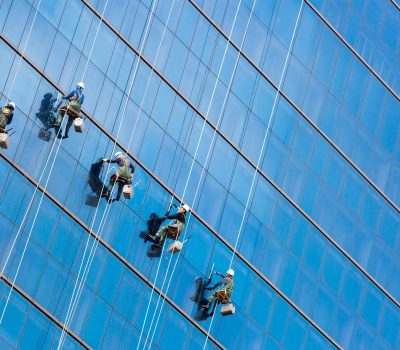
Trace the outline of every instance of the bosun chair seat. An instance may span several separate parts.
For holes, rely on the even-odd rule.
[[[233,315],[235,312],[235,307],[231,302],[231,301],[228,295],[225,290],[222,289],[215,292],[218,300],[222,305],[221,309],[220,311],[223,316]]]
[[[60,106],[60,111],[61,111],[65,113],[65,112],[70,116],[74,118],[78,118],[80,117],[80,113],[76,111],[72,108],[68,108],[67,106],[62,106],[61,108]]]
[[[221,290],[216,291],[216,296],[218,300],[221,304],[227,304],[231,302],[231,301],[228,295],[225,290],[221,289]]]
[[[178,227],[176,226],[174,226],[170,225],[172,226],[167,226],[167,238],[174,240],[175,241],[169,245],[168,251],[173,254],[177,253],[178,252],[182,249],[183,243],[178,240],[179,238],[180,233]]]
[[[169,239],[178,240],[179,234],[178,227],[174,226],[168,226],[167,231],[167,236]]]

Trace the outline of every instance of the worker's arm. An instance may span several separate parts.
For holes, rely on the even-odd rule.
[[[75,90],[71,91],[67,96],[63,97],[63,99],[67,99],[67,100],[71,99],[74,95],[75,94]]]
[[[133,174],[135,170],[135,168],[132,164],[131,162],[130,165],[129,164],[131,171],[132,175]]]
[[[209,290],[215,289],[217,287],[222,285],[226,285],[229,284],[229,280],[228,279],[224,277],[224,278],[213,286],[214,287],[206,288]]]
[[[107,158],[101,160],[103,161],[101,162],[106,163],[117,163],[117,159],[105,159]]]
[[[218,287],[219,286],[224,285],[225,283],[224,279],[223,281],[222,279],[221,281],[215,284],[214,286],[206,288],[206,290],[212,290]]]
[[[184,221],[184,214],[179,212],[177,213],[176,213],[172,215],[168,215],[166,218],[171,220],[176,219],[180,221]]]

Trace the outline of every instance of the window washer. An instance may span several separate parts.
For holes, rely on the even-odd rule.
[[[130,183],[134,173],[135,169],[131,162],[127,158],[122,152],[116,152],[113,159],[102,159],[102,163],[116,163],[119,167],[116,173],[110,177],[109,185],[106,192],[100,195],[105,198],[110,202],[117,201],[120,199],[123,189],[125,185]],[[111,192],[116,182],[118,184],[118,188],[117,195],[115,199],[111,200]]]
[[[69,130],[72,125],[75,118],[79,118],[80,116],[81,107],[84,101],[84,97],[83,90],[85,86],[83,82],[78,82],[76,89],[71,92],[66,96],[62,99],[69,101],[65,105],[60,108],[59,109],[56,122],[55,121],[54,127],[58,138],[68,138],[68,134]],[[63,137],[61,136],[62,132],[60,129],[62,121],[66,112],[68,115],[68,121],[66,127],[65,133]]]
[[[161,247],[165,241],[167,237],[173,238],[177,240],[184,229],[186,221],[186,213],[190,210],[189,205],[185,204],[177,208],[178,212],[172,215],[167,215],[161,218],[164,220],[166,219],[173,220],[173,222],[167,225],[161,227],[154,236],[150,235],[146,237],[145,242],[149,240],[153,242],[157,246]]]
[[[6,126],[10,124],[11,124],[13,117],[13,113],[16,107],[15,103],[13,102],[9,102],[8,104],[2,107],[0,114],[0,133],[6,133]]]
[[[231,296],[233,292],[234,288],[233,276],[234,276],[234,269],[229,269],[224,277],[222,274],[215,272],[219,275],[224,278],[219,282],[214,285],[214,286],[204,289],[208,290],[212,290],[219,287],[215,292],[210,295],[208,299],[208,303],[202,306],[206,309],[210,309],[210,307],[213,303],[212,313],[211,311],[210,316],[213,314],[218,303],[222,303],[225,304],[230,303]]]

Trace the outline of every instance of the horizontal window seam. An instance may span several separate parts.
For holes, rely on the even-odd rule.
[[[43,187],[39,184],[27,173],[18,165],[1,152],[0,157],[10,165],[21,175],[29,181],[32,185],[37,186],[39,191],[45,194],[45,196],[49,199],[60,209],[65,213],[95,239],[97,238],[99,242],[106,250],[117,258],[123,265],[140,278],[142,282],[143,282],[156,291],[162,297],[193,325],[205,335],[208,333],[195,322],[191,318],[188,314],[184,311],[173,301],[163,293],[161,291],[158,287],[154,286],[152,282],[145,277],[141,272],[132,265],[107,243],[92,230],[78,217],[51,194],[47,191],[44,192]],[[224,349],[223,345],[218,342],[214,337],[210,337],[214,344],[221,349]]]
[[[265,174],[258,168],[259,174],[267,181],[298,211],[337,249],[362,273],[392,301],[396,306],[400,308],[400,303],[384,288],[366,271],[327,233],[300,207],[278,186]],[[157,177],[148,167],[143,164],[139,158],[127,150],[125,146],[115,139],[115,137],[102,126],[90,115],[82,109],[82,111],[91,121],[98,128],[128,154],[133,159],[160,185],[170,194],[174,196],[178,201],[182,201],[180,197]],[[239,252],[235,252],[237,256],[260,277],[288,302],[294,307],[296,305],[285,295]],[[192,214],[211,232],[220,240],[233,252],[233,246],[227,241],[196,212],[192,209]],[[48,77],[32,62],[25,56],[22,58],[29,64],[56,89],[65,93],[61,87],[59,86]],[[236,146],[232,144],[226,138],[226,141],[255,169],[256,165],[239,150]],[[0,33],[0,38],[4,40],[19,56],[21,54],[18,49],[4,37],[3,33]],[[311,319],[298,308],[299,313],[311,321]],[[190,106],[196,111],[195,107]],[[84,2],[87,0],[80,0]]]
[[[345,161],[361,175],[381,196],[384,200],[390,204],[396,211],[400,213],[400,208],[390,199],[386,193],[379,188],[334,142],[289,98],[281,89],[279,93],[306,121],[310,126],[316,130],[318,134],[334,148]],[[278,87],[266,74],[247,54],[240,50],[236,43],[231,40],[227,36],[209,16],[192,0],[188,0],[203,16],[235,49],[240,52],[241,56],[247,60],[257,71],[260,74],[273,86],[276,91]],[[370,68],[371,71],[400,102],[400,97],[394,93],[377,74]],[[310,3],[306,0],[304,0],[320,18],[324,19]],[[324,21],[333,32],[334,28]],[[364,64],[368,67],[367,63],[363,61]],[[352,52],[356,55],[359,55],[355,52]],[[361,60],[363,58],[356,56]],[[348,47],[353,51],[347,43]],[[342,37],[341,40],[345,41]],[[336,33],[337,35],[341,34]]]
[[[63,330],[64,324],[49,312],[46,308],[41,305],[25,292],[15,283],[14,283],[8,278],[4,275],[1,275],[0,277],[9,287],[13,286],[13,288],[20,296],[26,300],[44,315],[58,327]],[[69,328],[65,328],[66,333],[72,337],[79,344],[86,349],[91,349],[91,347],[87,344]]]
[[[400,308],[400,303],[382,286],[357,262],[321,227],[298,205],[277,185],[260,169],[257,169],[258,173],[267,181],[293,206],[324,236],[328,239],[333,246],[337,249],[352,263],[374,284],[390,299]],[[147,64],[167,85],[173,89],[175,93],[179,96],[210,126],[236,151],[256,170],[256,164],[250,159],[231,141],[212,122],[205,118],[199,110],[170,82],[150,63],[142,56],[141,57],[143,62]],[[350,160],[338,148],[322,131],[317,128],[313,122],[302,113],[302,111],[297,108],[286,95],[282,94],[283,97],[312,125],[343,157],[361,176],[365,178],[365,179],[396,211],[400,213],[400,209]],[[138,51],[105,19],[102,21],[130,48],[138,55]],[[87,0],[81,0],[84,4],[88,6],[94,14],[100,18],[101,16],[91,4],[87,3]],[[153,174],[152,173],[149,169],[149,174]],[[200,221],[205,222],[202,218]],[[131,156],[136,160],[135,156]],[[196,218],[200,218],[197,214]],[[207,223],[206,227],[210,227]],[[268,77],[265,77],[269,82]],[[138,163],[142,164],[139,160]],[[102,130],[103,128],[99,126]]]

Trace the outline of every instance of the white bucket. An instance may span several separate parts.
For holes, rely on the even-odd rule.
[[[230,304],[223,304],[220,311],[223,316],[233,315],[235,312],[235,306],[233,304],[229,303]]]
[[[123,188],[123,193],[125,198],[128,199],[132,199],[133,195],[133,187],[130,185],[125,185]]]
[[[84,126],[83,118],[79,118],[81,117],[74,119],[74,127],[76,132],[81,133],[83,132]]]
[[[169,245],[168,250],[171,254],[174,254],[178,252],[182,249],[183,243],[179,241],[175,241]]]
[[[0,133],[0,147],[4,149],[8,149],[9,143],[9,138],[7,134],[8,133]]]

